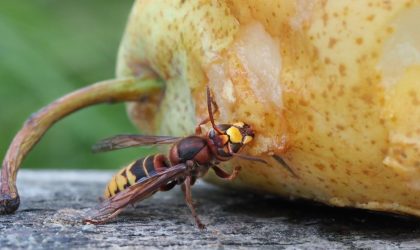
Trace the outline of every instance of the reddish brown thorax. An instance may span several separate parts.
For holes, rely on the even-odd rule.
[[[174,145],[172,147],[170,151],[169,156],[170,161],[174,166],[181,163],[185,163],[189,160],[193,161],[200,165],[207,165],[211,161],[212,157],[211,152],[208,146],[207,140],[203,137],[193,135],[195,136],[189,136],[184,138]]]

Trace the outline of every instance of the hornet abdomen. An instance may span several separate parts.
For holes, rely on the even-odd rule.
[[[125,189],[129,187],[142,179],[151,177],[169,168],[170,164],[165,156],[161,154],[157,154],[155,155],[151,155],[133,162],[119,171],[116,175],[113,176],[111,180],[106,187],[104,194],[105,198],[109,198],[115,195]]]

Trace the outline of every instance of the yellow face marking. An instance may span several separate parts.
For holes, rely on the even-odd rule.
[[[233,143],[241,143],[243,138],[241,133],[239,129],[237,127],[231,126],[226,132],[227,135],[229,135],[230,141]]]
[[[245,124],[242,122],[236,122],[238,123],[234,123],[233,125],[241,128],[244,127]]]
[[[249,135],[245,136],[243,140],[243,144],[246,144],[253,140],[253,137],[251,136],[247,136]]]

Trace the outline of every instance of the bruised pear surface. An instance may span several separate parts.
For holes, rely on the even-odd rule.
[[[207,115],[205,100],[205,86],[209,84],[218,108],[216,119],[218,123],[241,121],[251,124],[256,131],[256,138],[247,149],[246,153],[263,157],[269,165],[234,159],[226,167],[240,165],[243,169],[236,182],[225,185],[285,196],[311,199],[332,205],[358,207],[420,216],[420,33],[417,26],[420,13],[420,1],[381,1],[377,0],[363,1],[247,1],[243,0],[207,1],[182,1],[144,0],[135,2],[120,49],[117,73],[119,77],[133,76],[144,70],[151,70],[167,82],[164,95],[128,105],[129,114],[137,125],[151,133],[170,135],[187,135],[193,133],[195,125]],[[298,176],[292,175],[271,155],[279,155]],[[209,181],[216,182],[210,175]]]

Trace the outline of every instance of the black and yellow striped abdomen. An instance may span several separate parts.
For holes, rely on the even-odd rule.
[[[105,190],[104,194],[105,198],[109,198],[134,184],[142,179],[147,178],[165,170],[170,167],[169,162],[165,156],[161,154],[157,154],[155,155],[151,155],[133,162],[119,171],[116,175],[113,176],[111,180],[108,184]]]

